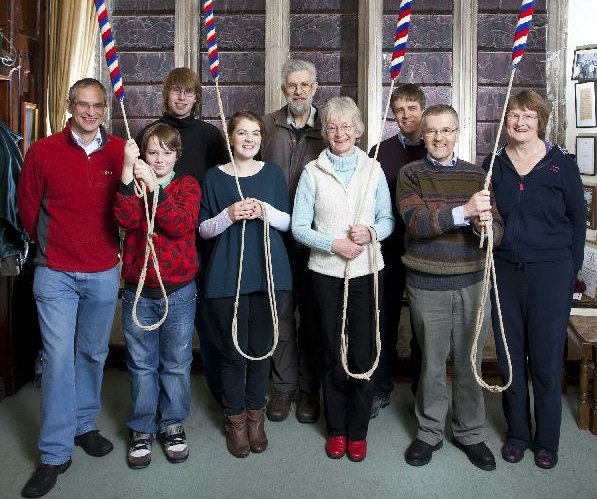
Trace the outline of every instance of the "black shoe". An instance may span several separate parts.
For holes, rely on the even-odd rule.
[[[300,392],[299,401],[296,410],[296,417],[299,422],[304,423],[316,423],[320,416],[320,399],[318,390],[311,391],[309,392],[301,390]]]
[[[274,391],[272,398],[269,400],[266,411],[266,415],[270,421],[279,422],[284,421],[288,416],[290,411],[292,399],[292,393],[279,391]]]
[[[434,446],[422,441],[418,439],[415,439],[408,448],[405,454],[405,461],[412,466],[422,466],[428,464],[431,460],[433,452],[440,449],[443,445],[443,441],[441,441]]]
[[[543,449],[541,449],[534,452],[534,458],[535,464],[539,467],[543,469],[551,469],[556,466],[558,460],[558,456],[557,452],[548,451]]]
[[[514,443],[510,442],[506,442],[501,448],[501,452],[502,458],[506,461],[510,463],[517,463],[521,461],[524,456],[525,448],[521,445]]]
[[[375,418],[379,414],[380,410],[390,404],[390,395],[381,396],[375,395],[374,396],[371,409],[370,418],[371,419]]]
[[[75,436],[74,443],[78,446],[82,447],[85,452],[90,455],[96,457],[100,457],[104,456],[113,450],[113,444],[107,439],[99,434],[99,430],[92,430],[85,433]]]
[[[480,469],[487,471],[491,471],[496,469],[496,462],[493,454],[483,441],[475,444],[465,445],[458,442],[454,442],[457,447],[464,451],[471,463]]]
[[[22,496],[28,498],[35,498],[40,497],[48,493],[53,488],[56,483],[58,475],[64,473],[70,466],[72,462],[70,458],[67,462],[59,465],[41,464],[35,471],[24,487],[21,492]]]

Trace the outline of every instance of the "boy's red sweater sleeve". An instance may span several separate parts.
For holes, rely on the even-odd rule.
[[[134,229],[140,226],[145,215],[143,208],[143,202],[142,198],[137,198],[133,191],[132,184],[128,186],[120,183],[115,196],[113,211],[116,220],[119,226],[127,230]]]
[[[197,227],[199,210],[202,194],[199,184],[195,178],[191,176],[185,176],[180,179],[180,185],[171,195],[167,195],[164,191],[160,189],[159,196],[159,203],[156,213],[155,224],[157,229],[161,232],[172,237],[178,237]]]

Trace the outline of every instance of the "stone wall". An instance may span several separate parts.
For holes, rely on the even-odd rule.
[[[478,29],[478,81],[477,104],[477,160],[479,164],[493,149],[511,72],[511,55],[514,31],[521,0],[479,0]],[[547,16],[545,0],[537,0],[533,26],[528,38],[526,51],[515,76],[512,92],[514,94],[524,89],[533,89],[546,96],[546,34]],[[501,144],[505,140],[502,134]]]
[[[133,136],[149,122],[162,113],[163,103],[161,92],[161,85],[167,73],[175,67],[174,58],[174,26],[175,0],[113,0],[111,18],[117,46],[125,89],[125,106],[128,122]],[[112,132],[122,137],[126,137],[126,133],[120,105],[114,99],[112,109]]]
[[[221,73],[219,83],[224,113],[227,117],[240,110],[250,110],[262,115],[264,108],[265,33],[265,0],[217,0],[216,26]],[[215,86],[209,68],[204,27],[200,32],[200,57],[198,65],[203,87],[202,117],[221,128]]]
[[[422,87],[426,96],[426,105],[451,104],[452,64],[452,49],[453,9],[452,0],[417,0],[413,5],[413,12],[409,31],[408,50],[399,79],[399,83],[415,83]],[[383,74],[384,88],[383,101],[385,105],[390,84],[389,79],[389,68],[392,53],[394,36],[400,3],[392,0],[384,0],[383,53]],[[389,137],[398,132],[391,116],[386,125],[385,138]]]

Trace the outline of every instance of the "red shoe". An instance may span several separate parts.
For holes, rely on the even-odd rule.
[[[364,460],[366,456],[367,448],[367,443],[366,439],[356,441],[348,441],[347,450],[348,459],[354,462],[359,462]]]
[[[328,438],[325,446],[325,450],[328,457],[332,459],[339,459],[343,457],[346,452],[347,445],[345,436],[333,436]]]

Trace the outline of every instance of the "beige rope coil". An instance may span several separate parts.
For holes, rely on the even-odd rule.
[[[487,227],[487,248],[485,258],[485,265],[481,295],[481,301],[478,310],[474,337],[470,355],[471,365],[477,383],[482,387],[493,393],[499,393],[508,389],[511,385],[513,376],[511,358],[505,335],[497,282],[493,254],[493,227],[491,223]],[[482,328],[485,314],[485,304],[489,296],[490,282],[493,283],[497,314],[500,326],[500,331],[508,364],[509,375],[507,383],[503,386],[497,385],[490,385],[483,380],[481,375],[478,371],[477,357],[478,353],[478,342]],[[501,119],[496,138],[488,172],[485,179],[484,186],[484,190],[488,190],[490,185],[494,163],[505,117],[506,110],[513,83],[514,75],[517,68],[513,68],[511,74]],[[485,225],[482,229],[479,247],[483,248],[485,237]]]
[[[265,206],[262,201],[256,200],[261,209],[264,227],[263,231],[264,251],[269,304],[272,316],[273,330],[273,341],[271,350],[265,354],[259,357],[253,357],[242,351],[238,341],[238,310],[243,266],[245,239],[246,220],[243,219],[241,233],[241,244],[239,260],[239,267],[235,297],[232,323],[231,325],[233,342],[238,353],[247,360],[260,361],[272,356],[277,346],[279,338],[279,330],[277,309],[276,304],[272,261],[270,245],[270,230],[269,223]],[[220,93],[218,77],[215,79],[216,93],[220,116],[222,123],[224,135],[230,157],[237,189],[241,200],[245,200],[239,181],[237,171],[227,130],[225,117]]]
[[[350,371],[348,364],[348,338],[346,334],[346,325],[348,301],[349,281],[350,268],[351,260],[346,261],[344,276],[343,303],[340,348],[342,366],[347,376],[356,379],[365,380],[369,381],[378,366],[381,352],[380,316],[379,305],[379,291],[377,249],[378,242],[375,230],[368,228],[371,235],[371,244],[373,275],[374,297],[375,332],[376,355],[372,365],[367,371],[360,373],[354,373]],[[383,119],[381,125],[374,155],[371,162],[371,166],[363,196],[360,201],[359,207],[355,220],[355,226],[360,221],[366,198],[371,182],[373,172],[389,110],[392,91],[393,91],[395,80],[392,78]]]
[[[167,294],[162,281],[158,260],[153,242],[155,218],[158,202],[158,193],[159,187],[155,173],[150,169],[154,191],[151,214],[149,211],[149,205],[147,197],[147,191],[143,183],[140,183],[134,178],[134,187],[135,193],[138,198],[143,198],[147,227],[146,244],[144,262],[135,294],[132,310],[132,318],[135,325],[146,331],[151,331],[156,329],[162,325],[167,318],[169,307]],[[137,307],[146,278],[148,262],[150,253],[165,303],[164,314],[157,323],[149,325],[144,325],[140,323],[137,314]],[[130,141],[131,136],[122,99],[120,101],[121,109],[123,114],[126,130]]]

